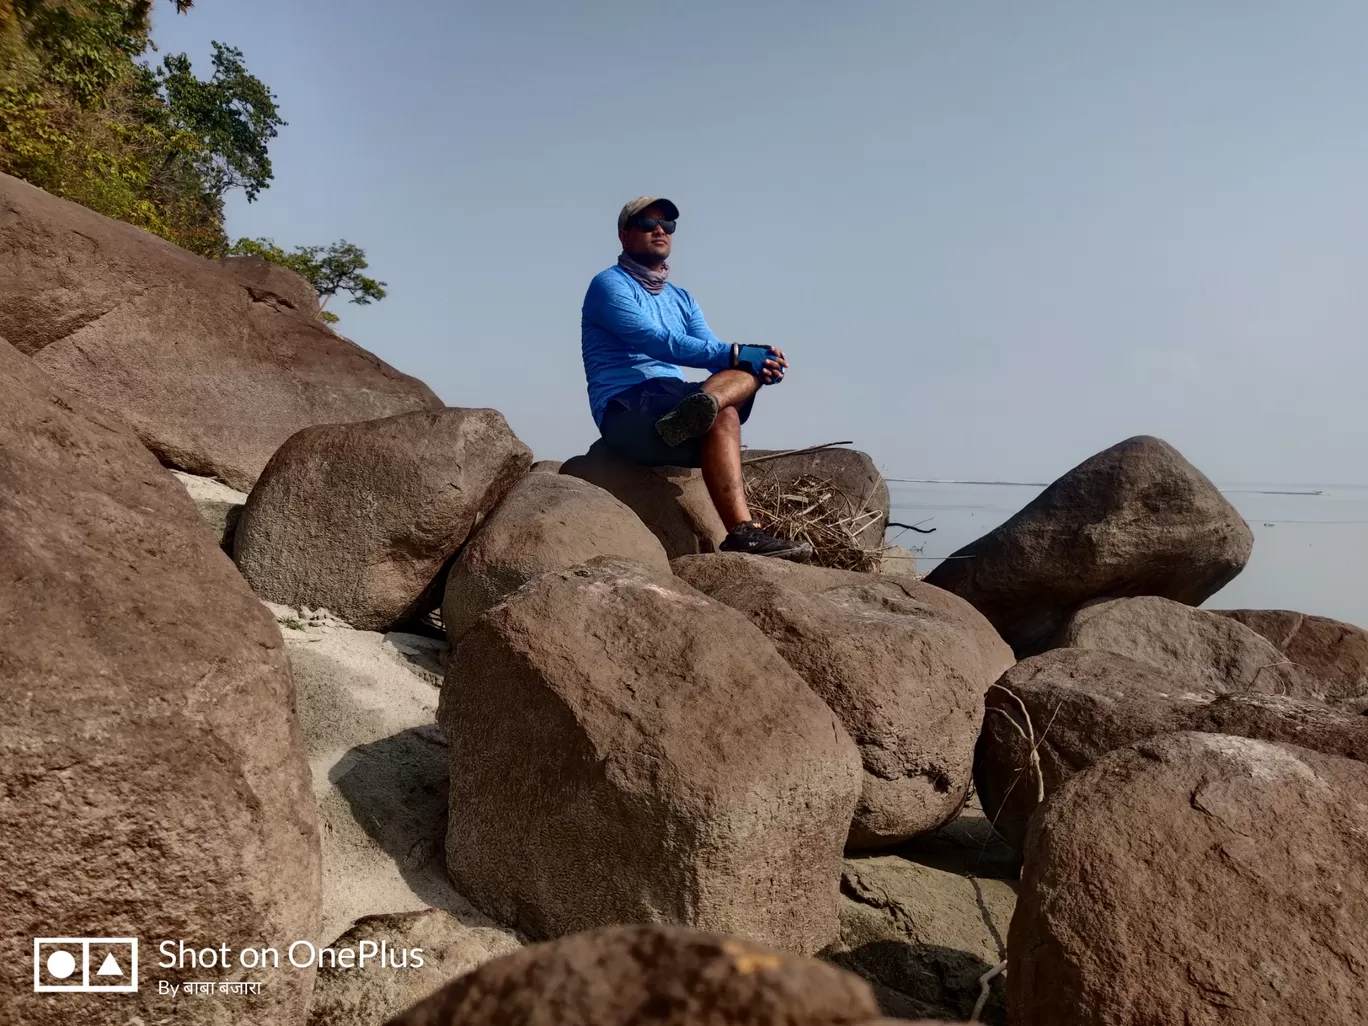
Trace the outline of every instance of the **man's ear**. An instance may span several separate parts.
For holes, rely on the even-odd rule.
[[[620,243],[624,250],[625,251],[626,242],[627,238],[627,233],[623,230],[619,229],[618,234]]]

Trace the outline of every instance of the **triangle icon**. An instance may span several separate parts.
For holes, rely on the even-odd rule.
[[[98,976],[123,976],[123,972],[114,958],[113,954],[109,953],[106,957],[96,974]]]

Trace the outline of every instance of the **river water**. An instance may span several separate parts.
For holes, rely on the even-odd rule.
[[[1280,608],[1324,615],[1368,628],[1368,486],[1247,483],[1218,486],[1254,531],[1255,542],[1251,559],[1242,574],[1204,604],[1211,608]],[[1042,484],[889,481],[892,520],[935,529],[929,536],[890,528],[889,541],[918,553],[918,572],[928,573],[941,559],[1005,521],[1044,490]]]

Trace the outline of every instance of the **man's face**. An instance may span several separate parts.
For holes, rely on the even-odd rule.
[[[630,219],[626,228],[619,231],[620,240],[627,255],[647,266],[655,266],[666,261],[671,252],[672,236],[666,234],[663,228],[658,225],[649,231],[637,227],[637,218],[648,217],[659,219],[667,219],[667,212],[658,206],[652,205]]]

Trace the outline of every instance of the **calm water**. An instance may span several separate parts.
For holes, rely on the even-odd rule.
[[[1368,486],[1243,484],[1222,486],[1223,492],[1249,524],[1255,535],[1253,554],[1243,573],[1205,604],[1214,608],[1284,608],[1329,616],[1368,628]],[[928,536],[891,528],[888,540],[918,553],[918,571],[929,572],[942,558],[1002,523],[1044,490],[1042,485],[935,483],[889,481],[893,520],[937,530]]]

